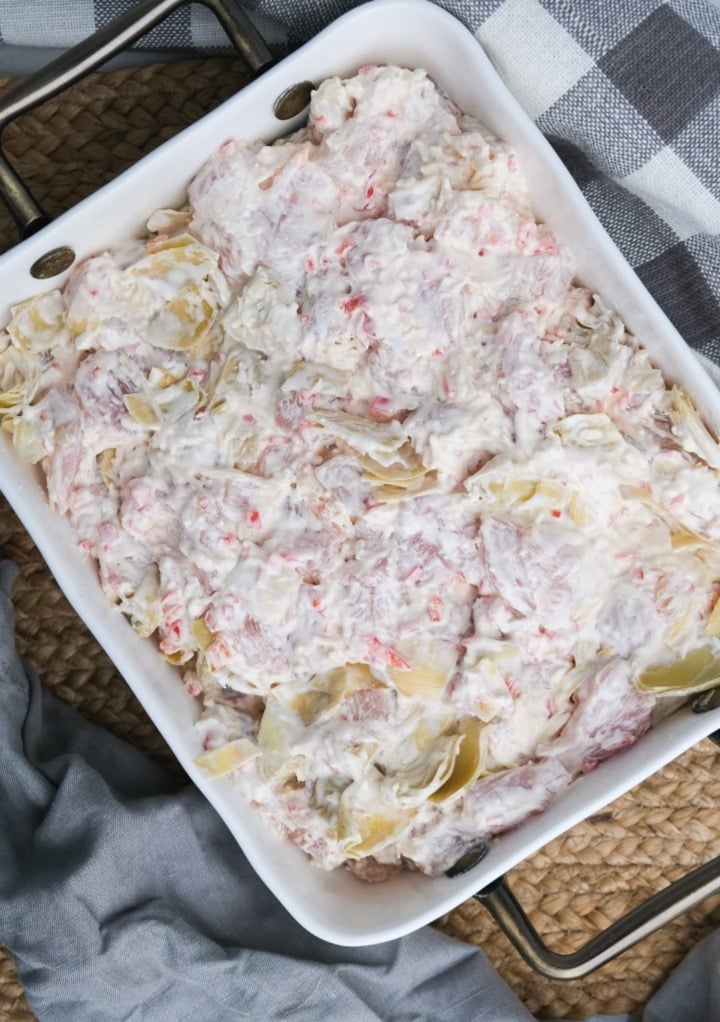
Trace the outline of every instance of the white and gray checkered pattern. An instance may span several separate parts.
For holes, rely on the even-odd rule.
[[[586,0],[441,0],[441,4],[474,31],[509,87],[539,125],[575,177],[601,221],[680,332],[701,353],[720,364],[720,5],[710,0],[626,0],[622,4]],[[53,5],[41,0],[2,0],[0,7],[0,41],[6,45],[67,46],[107,23],[135,0],[67,0]],[[245,6],[272,46],[290,48],[310,37],[339,14],[357,5],[355,0],[248,0]],[[182,7],[148,35],[143,43],[156,48],[218,49],[228,44],[212,13],[195,4]]]

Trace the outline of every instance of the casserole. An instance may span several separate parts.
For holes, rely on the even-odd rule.
[[[43,288],[27,276],[28,267],[48,248],[70,244],[80,258],[141,230],[147,214],[155,207],[180,203],[183,189],[200,161],[231,133],[269,138],[285,132],[271,113],[276,96],[296,81],[351,73],[368,61],[422,66],[467,111],[474,114],[517,149],[529,180],[537,182],[534,206],[574,255],[581,280],[606,296],[648,348],[668,379],[685,385],[711,424],[718,425],[713,387],[603,234],[560,164],[500,85],[474,40],[451,18],[430,5],[392,1],[353,12],[203,122],[142,162],[139,166],[2,260],[3,290],[15,302]],[[328,941],[363,945],[395,937],[443,913],[577,820],[598,808],[718,726],[716,712],[698,719],[685,712],[663,723],[634,749],[619,756],[568,790],[546,814],[496,841],[484,862],[462,879],[428,879],[406,874],[377,889],[362,888],[347,873],[323,874],[306,864],[301,854],[266,832],[261,820],[239,808],[232,785],[222,781],[208,786],[191,764],[200,747],[191,725],[196,706],[179,686],[173,669],[159,661],[154,646],[139,639],[101,597],[93,570],[80,556],[68,529],[49,512],[33,472],[17,464],[11,449],[3,449],[0,483],[68,595],[126,677],[192,777],[219,810],[258,871],[300,923]],[[382,43],[371,35],[381,17],[384,31]]]

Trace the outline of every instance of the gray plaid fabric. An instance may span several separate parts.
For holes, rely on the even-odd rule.
[[[663,309],[698,353],[720,364],[720,0],[628,0],[612,3],[580,0],[443,0],[442,5],[474,31],[513,93],[533,117],[575,177],[596,214]],[[66,0],[53,6],[42,0],[1,0],[0,38],[6,45],[67,46],[111,20],[135,0]],[[336,16],[357,5],[353,0],[248,0],[246,8],[273,46],[291,48],[313,35]],[[182,7],[145,37],[151,47],[212,49],[227,46],[221,29],[209,11],[196,4]]]

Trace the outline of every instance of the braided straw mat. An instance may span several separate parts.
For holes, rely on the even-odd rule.
[[[720,825],[715,808],[720,799],[720,772],[714,773],[716,749],[707,739],[600,814],[578,826],[511,871],[509,880],[539,930],[557,951],[571,951],[651,893],[720,852]],[[240,61],[224,57],[129,69],[94,75],[43,107],[7,127],[3,147],[48,214],[55,216],[236,91],[247,78]],[[180,770],[168,748],[106,656],[70,608],[18,520],[0,496],[0,557],[12,557],[22,569],[14,591],[19,651],[35,665],[45,685],[87,717],[128,740],[171,769]],[[532,1013],[541,1018],[585,1018],[591,1014],[638,1010],[693,944],[720,922],[720,906],[710,899],[585,979],[568,982],[546,980],[524,964],[483,907],[471,900],[436,923],[449,934],[482,947],[496,967]],[[35,1017],[28,1006],[10,954],[0,946],[0,1021],[27,1022]],[[4,211],[0,213],[0,251],[15,244],[14,226]]]

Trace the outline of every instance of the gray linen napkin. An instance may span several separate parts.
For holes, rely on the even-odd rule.
[[[428,928],[400,941],[356,949],[340,948],[317,939],[298,926],[259,880],[215,811],[192,785],[181,785],[132,747],[85,720],[41,689],[33,672],[22,665],[14,649],[12,608],[8,593],[15,571],[6,561],[0,567],[0,937],[13,952],[31,1005],[42,1022],[202,1022],[294,1020],[298,1022],[393,1020],[411,1022],[470,1019],[480,1022],[523,1022],[531,1017],[490,966],[482,952]]]

